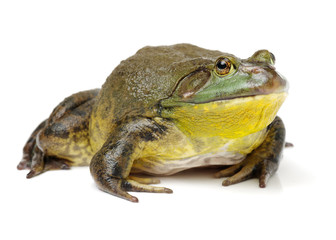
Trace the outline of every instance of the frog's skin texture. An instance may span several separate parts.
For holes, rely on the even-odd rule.
[[[216,173],[214,177],[227,177],[223,182],[224,187],[254,177],[259,178],[259,187],[265,187],[268,179],[277,170],[285,141],[285,129],[281,119],[276,114],[287,95],[288,83],[274,68],[275,56],[266,50],[260,50],[247,59],[239,59],[233,55],[217,51],[213,51],[186,44],[178,45],[142,48],[133,56],[121,62],[107,79],[102,88],[78,93],[67,98],[56,107],[48,119],[42,122],[32,134],[24,148],[23,158],[17,169],[31,169],[26,177],[30,178],[51,169],[67,169],[71,166],[89,165],[92,176],[100,189],[111,194],[135,202],[139,201],[136,197],[129,195],[128,191],[160,192],[171,193],[169,188],[151,186],[150,183],[159,183],[156,179],[136,177],[136,173],[147,173],[153,175],[170,175],[191,168],[215,165],[230,166]]]

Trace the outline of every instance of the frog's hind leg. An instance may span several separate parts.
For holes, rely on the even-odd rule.
[[[33,132],[24,147],[23,152],[23,158],[17,167],[19,170],[26,169],[31,170],[27,175],[27,179],[49,170],[60,169],[68,169],[74,165],[88,165],[88,162],[91,158],[90,146],[88,136],[88,129],[89,119],[94,101],[100,89],[96,89],[74,94],[64,100],[54,109],[49,118],[41,123]]]

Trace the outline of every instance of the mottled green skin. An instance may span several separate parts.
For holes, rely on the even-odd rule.
[[[159,101],[170,97],[180,80],[185,76],[203,66],[213,65],[217,58],[224,53],[217,51],[212,51],[187,44],[172,45],[174,46],[146,47],[141,49],[133,56],[123,61],[115,68],[102,87],[102,90],[98,97],[97,103],[92,115],[91,134],[94,142],[99,142],[103,143],[115,127],[112,123],[115,123],[127,117],[140,116],[151,117],[158,116],[158,105]],[[98,124],[97,119],[103,120]],[[97,148],[101,148],[101,143]]]

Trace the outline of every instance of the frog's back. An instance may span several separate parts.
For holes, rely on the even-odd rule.
[[[179,44],[170,46],[146,47],[142,48],[134,55],[120,63],[109,76],[102,88],[93,111],[90,130],[93,141],[103,142],[115,127],[117,122],[122,120],[126,117],[139,116],[154,117],[156,112],[151,110],[155,107],[159,100],[169,97],[180,79],[201,66],[209,64],[215,61],[219,56],[224,54],[219,51],[212,51],[188,44]]]

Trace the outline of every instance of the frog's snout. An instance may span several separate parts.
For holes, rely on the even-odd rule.
[[[275,61],[275,57],[272,53],[267,50],[259,50],[253,54],[249,59],[243,60],[240,67],[241,71],[247,74],[251,77],[251,81],[260,84],[256,84],[255,91],[259,94],[267,94],[277,92],[288,92],[288,83],[286,79],[276,71],[274,65]]]

